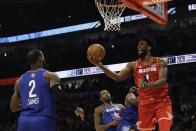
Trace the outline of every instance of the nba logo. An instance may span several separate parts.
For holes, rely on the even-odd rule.
[[[185,56],[177,56],[177,63],[184,63],[185,61]]]
[[[31,75],[31,79],[34,79],[36,75],[37,74],[33,73]]]
[[[90,73],[90,68],[84,68],[84,75],[89,75]]]

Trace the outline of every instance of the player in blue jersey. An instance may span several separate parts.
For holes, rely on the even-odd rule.
[[[136,92],[135,88],[131,88],[130,92],[126,95],[125,102],[125,107],[123,111],[122,118],[121,122],[120,123],[117,128],[117,131],[137,131],[137,126],[136,124],[138,120],[138,114],[137,103],[138,105],[137,100],[137,98],[135,94]]]
[[[100,101],[104,103],[103,104],[97,107],[94,112],[94,122],[96,131],[116,131],[117,127],[121,120],[122,110],[123,112],[124,106],[121,104],[114,104],[112,103],[110,93],[106,90],[102,90],[99,95],[100,95]]]
[[[127,95],[125,99],[125,108],[123,105],[119,104],[113,104],[110,97],[110,93],[106,90],[102,90],[100,93],[100,99],[103,103],[103,105],[99,106],[95,109],[94,116],[94,120],[96,131],[137,131],[136,123],[138,119],[137,104],[137,98],[133,92],[133,90],[129,93]]]
[[[96,131],[138,131],[136,124],[136,123],[138,120],[137,100],[136,93],[136,88],[131,88],[125,99],[125,108],[123,105],[119,104],[112,104],[109,92],[106,90],[102,90],[100,93],[100,99],[104,104],[96,108],[94,114],[95,125]],[[80,116],[82,122],[83,120],[84,122],[84,109],[77,107],[77,109],[75,111],[76,116]],[[120,107],[122,110],[119,112]]]
[[[27,60],[30,65],[31,69],[25,73],[16,81],[14,89],[14,93],[11,99],[10,108],[12,112],[15,112],[21,110],[21,112],[18,121],[18,131],[55,131],[55,104],[52,93],[51,89],[59,87],[60,81],[59,77],[55,73],[47,71],[48,70],[43,69],[45,66],[45,59],[43,53],[39,50],[35,49],[31,49],[27,54]]]

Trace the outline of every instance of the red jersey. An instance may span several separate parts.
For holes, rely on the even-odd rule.
[[[160,59],[159,57],[151,57],[151,64],[149,65],[145,65],[147,64],[142,63],[140,59],[136,60],[134,70],[134,76],[135,86],[137,87],[137,91],[140,100],[143,100],[151,98],[159,98],[167,96],[168,90],[169,90],[168,85],[166,82],[162,87],[158,88],[144,89],[138,87],[140,81],[146,81],[148,83],[154,82],[158,80],[159,79],[159,75]]]

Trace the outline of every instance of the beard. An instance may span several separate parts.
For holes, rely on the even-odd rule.
[[[43,62],[43,68],[46,69],[47,67],[45,60]]]
[[[144,58],[147,54],[147,50],[143,50],[142,53],[138,53],[139,58]]]

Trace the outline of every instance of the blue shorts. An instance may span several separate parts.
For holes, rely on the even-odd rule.
[[[20,116],[18,120],[18,127],[17,131],[53,131],[57,130],[55,128],[55,124],[54,119],[48,117],[42,116]]]

